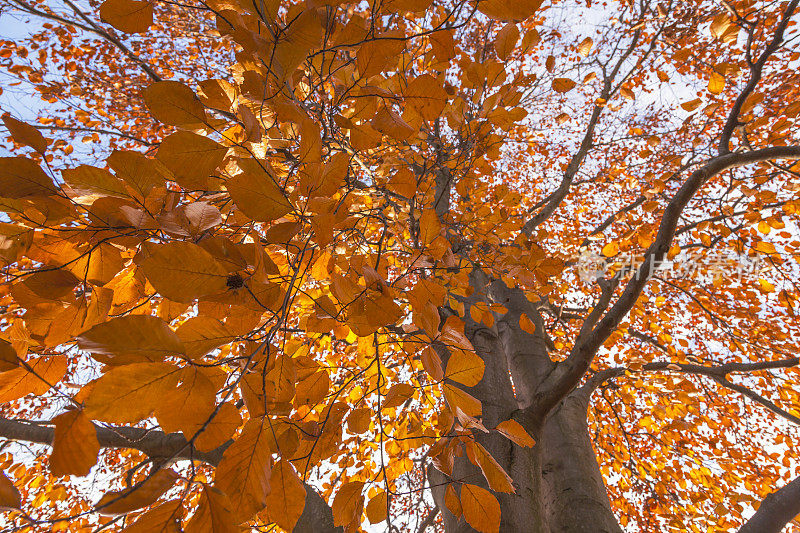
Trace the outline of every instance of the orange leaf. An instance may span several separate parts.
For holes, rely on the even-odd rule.
[[[500,506],[495,496],[486,490],[478,486],[464,483],[461,488],[461,504],[464,516],[467,522],[475,529],[481,533],[499,533],[500,519]]]
[[[360,519],[364,502],[364,497],[362,496],[363,482],[350,482],[342,485],[335,497],[332,506],[334,521],[334,526],[347,526]]]
[[[267,507],[270,519],[286,531],[292,531],[303,512],[305,505],[306,492],[303,484],[290,461],[283,459],[274,465],[270,479],[271,490],[267,497]]]
[[[507,21],[521,21],[526,19],[533,15],[541,6],[542,0],[481,0],[477,5],[478,10],[491,19]]]
[[[171,500],[160,505],[144,513],[137,518],[135,522],[123,529],[121,533],[181,533],[181,520],[183,511],[180,500]]]
[[[175,126],[203,123],[206,119],[204,107],[193,91],[188,86],[176,81],[159,81],[148,86],[143,92],[143,96],[152,116],[163,123]],[[121,0],[109,0],[117,2]]]
[[[215,473],[215,485],[227,495],[233,505],[232,510],[238,524],[250,519],[267,505],[267,495],[270,490],[270,457],[272,452],[269,444],[271,432],[268,422],[260,418],[251,418],[245,425],[240,436],[227,448]]]
[[[89,418],[81,410],[71,410],[56,416],[53,420],[55,426],[54,441],[49,463],[50,469],[53,474],[58,476],[69,475],[86,476],[97,462],[97,458],[100,448],[96,433],[96,428]]]
[[[0,403],[9,402],[30,394],[42,395],[63,378],[67,369],[67,359],[63,356],[53,356],[51,357],[39,357],[27,361],[24,366],[0,373]]]
[[[475,353],[471,351],[459,350],[452,350],[451,355],[448,360],[444,378],[446,378],[470,387],[477,385],[481,380],[483,376],[485,368],[484,361]]]
[[[241,531],[234,516],[233,506],[227,495],[220,490],[212,486],[204,484],[200,496],[197,510],[185,527],[185,533],[240,533]]]
[[[152,504],[163,494],[173,486],[179,476],[172,469],[163,469],[147,477],[144,481],[120,491],[113,491],[105,494],[94,507],[101,515],[117,515],[126,514],[130,512]]]
[[[506,437],[520,446],[527,447],[532,447],[535,443],[534,439],[530,436],[520,424],[514,420],[508,420],[500,423],[495,429]]]

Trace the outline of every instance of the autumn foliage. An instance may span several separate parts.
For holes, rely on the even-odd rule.
[[[23,22],[24,36],[0,41],[4,155],[0,160],[0,508],[0,525],[7,531],[235,532],[240,531],[613,531],[778,532],[800,512],[799,432],[800,183],[798,1],[394,0],[198,0],[179,3],[142,0],[0,0],[1,16]]]

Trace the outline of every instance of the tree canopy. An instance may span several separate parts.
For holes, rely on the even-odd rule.
[[[234,532],[238,531],[653,532],[779,532],[800,513],[800,358],[800,173],[798,0],[551,0],[185,0],[0,0],[0,20],[15,21],[19,35],[0,41],[4,157],[0,160],[0,522],[6,531]]]

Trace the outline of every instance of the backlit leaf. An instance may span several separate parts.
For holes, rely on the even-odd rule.
[[[140,482],[120,491],[114,491],[108,492],[95,504],[95,508],[100,514],[110,516],[125,514],[152,504],[163,494],[173,486],[178,478],[178,474],[170,469],[161,469]]]
[[[306,490],[290,461],[282,459],[273,466],[270,479],[270,490],[266,502],[269,515],[271,519],[286,531],[292,531],[300,517],[305,506]]]
[[[48,142],[35,127],[15,119],[8,114],[3,114],[3,121],[6,127],[9,131],[16,142],[30,147],[40,153],[44,153],[47,148]]]
[[[71,410],[57,416],[53,420],[55,427],[55,433],[52,451],[49,462],[51,472],[58,476],[69,475],[86,476],[97,461],[100,445],[97,438],[95,426],[82,410]]]
[[[61,380],[67,371],[67,359],[63,356],[44,356],[28,360],[18,368],[0,373],[0,403],[9,402],[30,394],[42,395]]]
[[[171,242],[161,245],[154,245],[147,248],[145,256],[141,259],[140,266],[148,280],[160,294],[176,302],[188,302],[204,296],[221,292],[227,289],[227,274],[214,257],[198,245],[187,242]]]
[[[185,348],[178,335],[160,318],[148,315],[132,315],[116,318],[96,325],[77,338],[79,348],[93,353],[112,356],[111,361],[115,364],[161,361],[167,357],[184,356]]]
[[[172,364],[164,363],[137,363],[113,367],[93,384],[85,403],[85,413],[89,418],[117,423],[128,423],[137,422],[150,416],[164,401],[165,397],[173,393],[180,377],[180,369]]]
[[[231,501],[233,513],[237,523],[250,519],[267,505],[267,495],[270,491],[271,451],[269,444],[271,432],[268,421],[262,418],[253,418],[247,422],[241,434],[225,452],[221,461],[215,472],[215,486],[224,492]]]
[[[153,117],[166,124],[177,126],[205,122],[205,110],[199,99],[189,87],[177,81],[158,81],[148,86],[143,92],[143,97]]]

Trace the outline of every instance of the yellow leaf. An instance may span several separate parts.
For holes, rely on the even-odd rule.
[[[506,420],[497,425],[496,430],[518,445],[524,447],[533,447],[535,443],[534,439],[530,436],[520,424],[514,420]]]
[[[171,500],[160,505],[144,513],[137,518],[135,522],[123,529],[121,533],[181,533],[181,520],[183,512],[180,500]]]
[[[206,120],[204,107],[192,90],[182,83],[175,81],[159,81],[148,86],[143,92],[143,96],[152,116],[163,123],[175,126],[202,123]]]
[[[187,303],[204,296],[222,292],[227,289],[227,273],[211,254],[196,244],[187,242],[169,242],[165,244],[144,246],[141,253],[143,257],[140,261],[139,265],[148,280],[161,295],[173,301]]]
[[[485,367],[484,361],[478,355],[471,351],[459,350],[452,350],[451,355],[448,360],[444,378],[446,378],[470,387],[477,385],[481,380],[483,376]]]
[[[197,510],[185,527],[185,533],[241,533],[234,515],[232,503],[225,493],[212,486],[204,484],[200,496]]]
[[[85,403],[85,413],[89,418],[117,423],[131,423],[138,422],[150,416],[165,399],[167,395],[172,394],[179,381],[181,369],[169,363],[137,363],[113,367],[93,384]]]
[[[446,400],[451,409],[455,411],[455,408],[459,408],[462,412],[471,417],[477,417],[481,416],[482,412],[481,402],[469,394],[457,387],[449,384],[444,384],[443,388],[443,392]]]
[[[243,172],[226,181],[225,185],[231,198],[239,209],[247,216],[255,221],[268,222],[278,219],[290,211],[292,207],[271,175],[259,167],[256,160],[238,160]]]
[[[178,335],[160,318],[148,315],[129,315],[98,324],[82,334],[77,339],[79,349],[98,354],[110,355],[112,364],[123,364],[161,361],[167,357],[181,357],[185,355],[185,349]]]
[[[40,153],[44,153],[47,147],[48,142],[35,127],[15,119],[7,113],[3,115],[3,121],[6,127],[9,131],[16,142],[30,147]]]
[[[364,482],[350,482],[342,485],[335,497],[332,506],[334,521],[334,526],[347,526],[354,522],[359,521],[361,516],[364,500],[362,493]]]
[[[432,209],[425,209],[420,217],[419,226],[419,239],[422,245],[426,246],[432,243],[439,235],[441,231],[441,225],[435,211]]]
[[[758,252],[765,254],[772,254],[776,253],[776,249],[774,245],[770,242],[766,241],[759,241],[754,244],[753,248]]]
[[[712,71],[709,78],[708,87],[709,92],[716,95],[720,94],[724,90],[725,84],[725,78],[717,72]]]
[[[552,83],[552,88],[557,92],[561,93],[565,93],[570,91],[576,86],[576,82],[574,80],[567,78],[555,78]]]
[[[0,197],[15,199],[37,196],[48,196],[56,193],[57,189],[52,180],[35,161],[24,157],[1,157],[0,162]]]
[[[217,319],[205,316],[197,316],[191,318],[179,326],[175,333],[180,339],[185,349],[186,356],[192,359],[198,358],[221,346],[231,342],[236,338],[226,328],[224,324]]]
[[[305,505],[306,492],[303,483],[289,460],[282,459],[275,464],[272,470],[270,481],[271,490],[267,497],[267,508],[270,519],[286,531],[292,531],[303,512]]]
[[[226,450],[220,463],[215,472],[215,485],[227,495],[231,502],[236,524],[250,519],[265,507],[270,489],[270,457],[272,452],[269,445],[271,433],[269,422],[263,418],[251,418],[245,425],[241,434]]]
[[[0,472],[0,509],[21,509],[21,494],[10,479],[2,472]]]
[[[578,47],[578,51],[582,56],[587,57],[590,53],[593,45],[593,41],[589,36],[580,43]]]
[[[164,185],[165,181],[171,177],[168,170],[157,160],[148,157],[143,153],[127,150],[114,150],[106,161],[110,168],[116,173],[116,177],[122,180],[142,198],[147,197],[154,188]]]
[[[388,515],[387,502],[387,494],[385,491],[381,491],[370,500],[366,507],[366,515],[371,524],[375,524],[385,521]]]
[[[185,131],[178,131],[166,137],[161,143],[156,156],[174,175],[174,180],[187,189],[202,189],[207,187],[207,180],[222,163],[228,149],[210,138]]]
[[[461,504],[464,517],[469,524],[475,529],[481,533],[499,533],[500,519],[500,506],[495,496],[486,490],[475,485],[463,483],[461,489]]]
[[[609,242],[604,246],[602,250],[602,254],[607,257],[611,257],[617,255],[620,250],[618,242]]]
[[[140,508],[153,504],[157,499],[174,485],[179,476],[172,469],[162,469],[151,475],[141,482],[120,491],[114,491],[104,494],[94,507],[100,514],[109,516],[125,514]]]
[[[520,36],[520,33],[516,24],[510,22],[500,29],[495,38],[494,47],[499,59],[503,61],[507,60],[510,54],[515,48]]]
[[[55,427],[53,446],[49,464],[51,472],[56,476],[71,475],[83,476],[87,475],[96,463],[100,447],[96,433],[96,428],[89,418],[81,410],[71,410],[56,416],[53,420]]]
[[[6,403],[23,397],[29,394],[42,395],[63,378],[67,369],[67,359],[63,356],[54,356],[50,357],[40,357],[29,360],[18,368],[0,373],[0,403]]]
[[[100,16],[103,21],[111,25],[117,29],[126,33],[143,33],[153,24],[153,6],[150,2],[135,0],[107,0],[100,6]]]
[[[533,15],[541,6],[542,0],[482,0],[477,3],[478,10],[491,19],[507,21],[521,21],[526,19]]]

